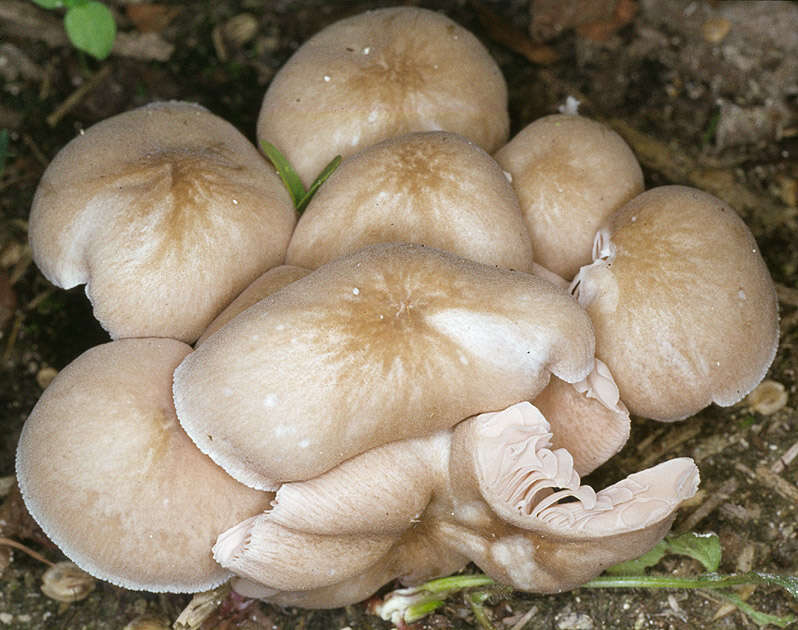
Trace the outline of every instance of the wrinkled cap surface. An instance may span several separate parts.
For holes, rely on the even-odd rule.
[[[509,129],[506,83],[497,64],[475,36],[442,14],[413,7],[396,7],[369,11],[330,25],[302,45],[273,79],[264,97],[257,125],[258,141],[270,141],[287,157],[307,186],[336,154],[348,156],[365,147],[390,137],[414,131],[446,130],[469,137],[486,150],[492,152],[507,140]]]
[[[576,115],[550,115],[537,120],[528,125],[494,155],[502,168],[512,175],[512,185],[518,195],[534,249],[536,262],[564,278],[571,279],[582,266],[590,263],[594,234],[608,216],[644,189],[643,173],[632,151],[618,134],[601,123]]]
[[[409,244],[372,246],[328,264],[252,306],[204,342],[175,372],[174,396],[180,422],[197,445],[236,478],[251,486],[272,490],[279,482],[311,478],[356,454],[389,441],[425,435],[450,426],[481,410],[501,408],[521,399],[534,397],[546,384],[551,372],[572,383],[585,377],[593,365],[593,335],[587,315],[566,292],[534,276],[475,263],[435,249]]]
[[[95,124],[65,146],[47,168],[37,189],[30,216],[29,235],[35,261],[49,281],[65,289],[84,283],[98,320],[113,338],[140,336],[172,337],[192,343],[221,309],[263,271],[282,262],[296,220],[295,211],[281,181],[259,153],[233,126],[196,104],[161,101],[124,113]]]
[[[92,575],[126,588],[152,591],[191,592],[206,590],[226,580],[229,574],[212,560],[211,548],[218,534],[242,519],[264,510],[272,495],[256,492],[235,481],[196,448],[177,423],[171,398],[171,371],[192,349],[179,341],[164,339],[133,339],[116,341],[90,349],[61,371],[43,394],[23,427],[17,454],[17,476],[26,506],[45,532],[71,560]]]
[[[664,421],[677,420],[692,415],[713,402],[726,406],[739,401],[761,381],[775,356],[779,333],[775,287],[750,230],[728,205],[703,191],[681,186],[664,186],[643,193],[620,209],[596,235],[593,264],[582,268],[573,283],[574,290],[592,318],[597,334],[597,354],[609,367],[620,390],[621,398],[633,414]]]
[[[516,196],[500,167],[486,152],[462,136],[446,132],[427,132],[403,135],[375,145],[344,161],[311,201],[298,223],[289,244],[286,262],[313,268],[368,245],[383,242],[414,242],[445,250],[475,261],[530,272],[532,267],[532,247]]]

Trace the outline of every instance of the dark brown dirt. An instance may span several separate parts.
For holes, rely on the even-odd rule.
[[[698,186],[726,200],[746,219],[779,286],[782,321],[781,348],[768,377],[784,385],[790,397],[784,408],[765,416],[742,404],[726,409],[712,407],[685,422],[665,425],[637,419],[628,446],[594,477],[598,485],[673,456],[693,456],[702,471],[702,493],[682,511],[675,527],[719,533],[724,549],[722,572],[754,570],[798,575],[798,459],[774,473],[772,466],[798,440],[797,383],[798,357],[798,162],[797,76],[798,18],[792,3],[760,3],[640,0],[636,15],[632,2],[604,2],[603,23],[580,24],[579,2],[537,2],[537,32],[554,33],[545,50],[527,40],[529,9],[524,1],[468,3],[464,0],[428,0],[411,3],[441,10],[479,36],[501,64],[509,86],[513,134],[535,118],[555,112],[569,94],[583,102],[580,112],[610,124],[628,140],[644,166],[647,188],[671,182]],[[50,158],[79,130],[109,116],[155,100],[176,98],[200,102],[253,138],[260,101],[270,78],[302,41],[333,20],[385,3],[354,2],[225,0],[211,3],[165,2],[167,21],[152,24],[158,37],[175,47],[165,61],[114,54],[102,64],[79,54],[57,37],[58,19],[26,2],[4,2],[0,9],[0,126],[11,133],[10,151],[0,183],[0,317],[0,373],[0,476],[14,475],[14,452],[21,425],[42,391],[43,368],[61,369],[85,349],[106,340],[81,290],[54,290],[30,262],[25,223],[38,179]],[[739,629],[755,625],[736,611],[714,620],[722,604],[706,592],[604,591],[582,589],[556,596],[516,595],[488,608],[497,621],[535,609],[529,628]],[[130,592],[103,583],[83,602],[59,605],[38,590],[44,566],[17,550],[0,578],[0,628],[117,629],[147,612],[172,622],[191,598]],[[389,627],[359,605],[332,612],[281,610],[257,603],[245,613],[215,622],[217,628],[355,629]],[[798,603],[779,590],[760,586],[745,596],[755,608],[775,615],[798,614]],[[417,627],[475,628],[474,618],[461,599],[453,598],[449,605]],[[0,533],[24,540],[54,561],[62,558],[26,524],[2,522]],[[233,16],[249,13],[256,30],[243,42],[221,32]],[[76,88],[97,76],[99,81],[53,124],[46,122]],[[653,570],[666,574],[699,573],[696,562],[669,557]],[[140,35],[122,1],[113,5],[122,32]],[[151,57],[159,50],[139,42],[139,49]],[[553,58],[547,66],[531,62]]]

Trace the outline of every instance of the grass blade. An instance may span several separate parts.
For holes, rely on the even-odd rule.
[[[274,166],[288,191],[293,203],[296,209],[306,195],[306,191],[300,178],[286,158],[282,154],[274,145],[264,140],[261,144],[262,149]]]
[[[296,206],[297,212],[302,213],[313,196],[318,189],[332,174],[336,170],[342,159],[343,158],[339,155],[332,159],[322,171]]]

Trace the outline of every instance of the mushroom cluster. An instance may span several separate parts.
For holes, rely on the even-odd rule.
[[[692,416],[711,402],[729,406],[754,389],[772,362],[778,337],[775,289],[751,233],[729,206],[705,193],[673,185],[644,192],[640,166],[622,139],[601,124],[570,114],[536,120],[508,143],[506,89],[498,67],[475,37],[438,12],[404,7],[372,11],[332,24],[303,45],[276,76],[264,98],[257,135],[287,154],[305,183],[338,152],[345,158],[298,221],[288,195],[269,164],[235,129],[196,104],[159,102],[98,123],[65,147],[44,174],[31,211],[30,238],[36,262],[51,282],[67,287],[84,283],[96,315],[114,340],[84,353],[62,371],[45,391],[23,428],[17,455],[18,480],[27,507],[48,535],[77,565],[101,578],[132,589],[194,593],[233,577],[238,592],[283,604],[331,608],[362,600],[395,578],[412,583],[460,570],[471,560],[496,580],[526,591],[554,592],[580,585],[609,566],[645,553],[665,535],[680,504],[696,492],[699,471],[688,457],[666,461],[597,492],[580,479],[618,452],[629,438],[629,413],[666,421]]]

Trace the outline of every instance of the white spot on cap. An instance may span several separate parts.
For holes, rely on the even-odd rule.
[[[302,439],[304,440],[299,441],[298,445],[299,447],[304,449],[308,447],[310,443],[311,442],[307,439]]]
[[[238,203],[239,203],[237,199],[233,199],[232,202],[234,205],[238,205]]]
[[[362,49],[362,53],[365,55],[366,55],[370,54],[371,50],[371,47],[367,46]]]
[[[285,325],[283,324],[279,324],[274,328],[278,331],[281,331],[285,329]]]
[[[741,289],[740,289],[737,294],[739,298],[739,299],[744,300],[746,299],[746,295],[744,291]]]
[[[291,432],[291,426],[283,424],[275,425],[273,432],[276,437],[279,437],[287,434]]]
[[[323,79],[325,82],[329,82],[331,81],[331,77],[329,75],[325,75],[324,74]]]
[[[369,113],[368,118],[368,122],[372,123],[376,121],[378,117],[378,114],[376,110],[373,110]]]
[[[266,395],[263,401],[264,407],[271,408],[275,407],[277,404],[277,397],[274,393],[270,393]]]
[[[360,292],[359,288],[355,287],[352,289],[352,293],[355,295],[359,295],[360,293]]]

